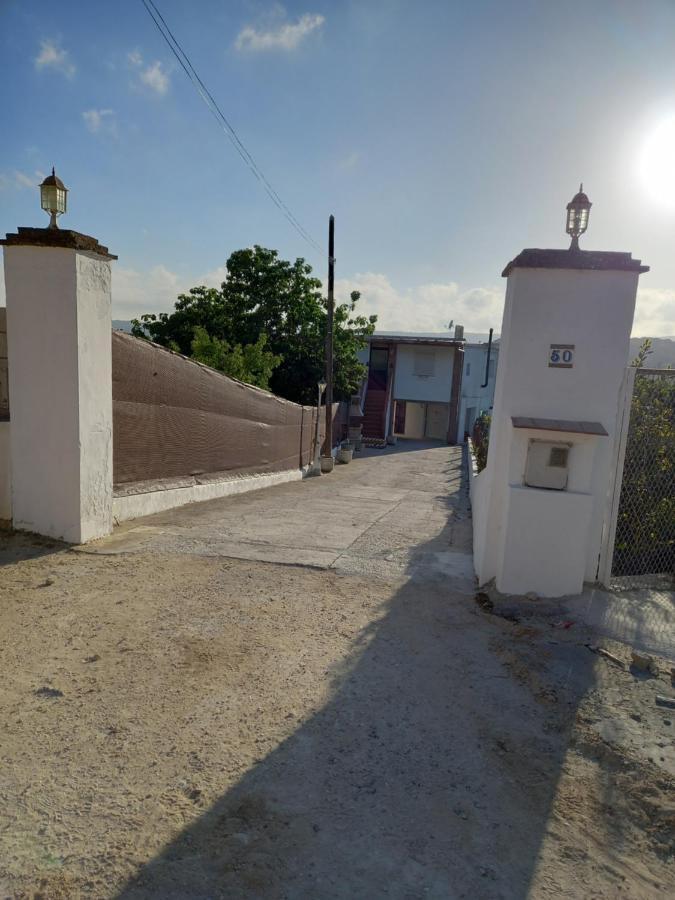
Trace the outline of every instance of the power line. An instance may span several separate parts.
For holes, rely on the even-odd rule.
[[[189,58],[171,31],[160,11],[152,0],[142,0],[143,5],[175,57],[210,111],[219,123],[237,152],[251,172],[257,179],[272,201],[291,225],[309,245],[321,255],[325,257],[325,252],[320,245],[304,228],[268,180],[248,150],[208,89],[194,68]]]

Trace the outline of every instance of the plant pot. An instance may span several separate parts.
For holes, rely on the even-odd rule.
[[[338,459],[339,463],[344,464],[351,462],[353,455],[354,451],[352,448],[348,449],[344,448],[340,448],[338,452]]]
[[[333,471],[334,465],[334,460],[332,456],[321,456],[321,473],[329,473]]]

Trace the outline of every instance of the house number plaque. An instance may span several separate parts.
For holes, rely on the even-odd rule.
[[[575,351],[575,345],[565,344],[550,344],[548,366],[555,368],[572,368],[574,365]]]

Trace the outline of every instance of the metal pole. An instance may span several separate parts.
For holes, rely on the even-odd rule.
[[[321,475],[321,467],[320,458],[321,454],[320,437],[320,424],[321,400],[324,388],[323,384],[319,383],[317,386],[318,393],[315,429],[315,438],[313,463],[308,474],[315,475]]]
[[[329,219],[329,250],[328,273],[327,318],[326,349],[326,392],[325,421],[326,425],[324,447],[324,456],[332,456],[332,415],[333,393],[333,335],[334,301],[334,218],[332,214]]]

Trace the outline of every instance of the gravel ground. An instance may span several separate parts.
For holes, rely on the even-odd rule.
[[[479,605],[471,594],[457,592],[440,569],[395,579],[186,552],[159,552],[147,547],[114,555],[93,555],[14,535],[0,545],[0,898],[119,898],[123,900],[334,898],[655,898],[669,895],[673,883],[674,791],[673,711],[655,705],[656,694],[673,694],[667,667],[657,676],[637,675],[588,649],[595,637],[587,626],[561,627],[550,607],[530,602]],[[629,648],[606,640],[604,646],[625,661]]]

